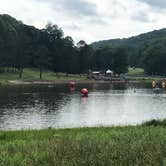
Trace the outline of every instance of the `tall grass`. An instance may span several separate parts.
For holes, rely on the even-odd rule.
[[[127,127],[99,128],[66,129],[58,130],[50,129],[37,131],[22,131],[4,132],[0,132],[0,165],[9,166],[51,166],[55,165],[60,166],[71,166],[76,165],[80,166],[85,165],[95,166],[100,165],[107,166],[113,165],[122,166],[138,165],[142,166],[147,165],[166,165],[166,128],[158,126],[157,127],[151,126],[140,126],[132,127]]]

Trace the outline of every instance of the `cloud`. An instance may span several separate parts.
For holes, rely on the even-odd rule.
[[[160,29],[166,27],[165,16],[166,18],[166,0],[105,0],[41,0],[0,0],[0,13],[2,14],[6,13],[14,17],[19,20],[22,20],[25,24],[32,25],[38,28],[42,29],[49,22],[56,24],[63,29],[66,36],[72,36],[76,42],[83,39],[88,43],[99,40],[115,38],[119,38],[128,37],[156,29]]]
[[[61,1],[57,0],[35,0],[38,2],[40,1],[45,3],[49,3],[53,9],[58,10],[61,12],[64,12],[75,17],[90,16],[96,16],[97,14],[97,9],[95,4],[90,2],[86,0],[59,0]]]
[[[138,11],[136,12],[131,15],[131,19],[133,19],[133,20],[145,23],[152,22],[156,20],[154,19],[152,19],[148,13],[144,11]]]
[[[80,28],[77,24],[71,23],[66,23],[68,24],[64,24],[63,27],[64,28],[66,29],[75,31],[80,30]]]
[[[166,0],[136,0],[144,3],[145,3],[154,8],[159,9],[166,9]]]

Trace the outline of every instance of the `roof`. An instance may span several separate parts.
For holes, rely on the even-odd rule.
[[[96,71],[92,72],[92,74],[100,74],[100,72],[99,71]]]
[[[113,72],[113,70],[112,72],[109,68],[106,72],[108,74],[112,74]]]

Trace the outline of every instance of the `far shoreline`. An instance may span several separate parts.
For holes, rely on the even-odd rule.
[[[105,84],[103,83],[110,84],[118,84],[133,83],[143,83],[140,81],[135,80],[131,81],[133,80],[125,81],[107,81],[99,80],[101,81],[97,80],[8,80],[8,85],[47,85],[62,84],[68,84],[72,81],[73,81],[77,84],[89,84],[98,83]]]

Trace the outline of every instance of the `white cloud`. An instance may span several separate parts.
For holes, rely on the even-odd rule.
[[[164,0],[137,0],[139,1],[147,4],[154,8],[165,9],[166,9],[166,1]]]
[[[43,28],[47,22],[51,22],[56,24],[64,29],[65,35],[71,35],[76,42],[81,39],[85,40],[90,43],[94,41],[113,38],[118,38],[127,37],[141,33],[147,32],[152,30],[161,28],[166,27],[165,16],[166,18],[166,11],[164,10],[160,13],[151,9],[162,7],[162,10],[166,4],[165,0],[124,0],[126,1],[118,0],[54,0],[4,0],[0,0],[0,10],[1,14],[6,13],[27,24],[33,25],[39,28]]]

